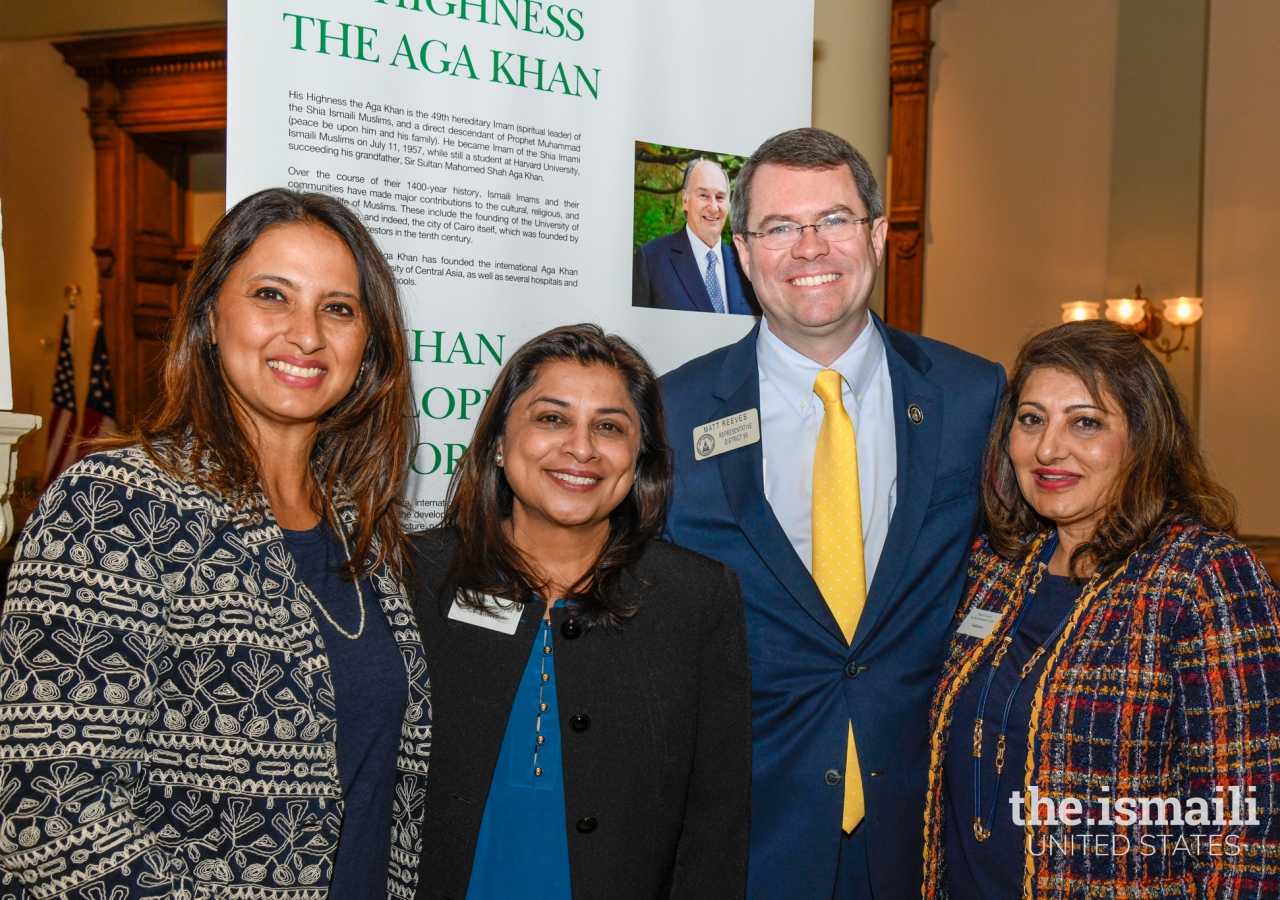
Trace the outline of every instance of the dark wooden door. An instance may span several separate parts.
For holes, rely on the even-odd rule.
[[[202,235],[192,236],[188,191],[191,154],[225,146],[226,112],[226,26],[211,26],[78,39],[54,43],[56,47],[89,85],[88,117],[96,155],[96,235],[93,249],[98,260],[99,289],[116,392],[117,416],[126,428],[152,407],[160,395],[165,343],[182,286]]]
[[[177,309],[178,292],[185,273],[178,256],[185,244],[185,193],[186,153],[181,143],[147,136],[136,137],[132,154],[133,196],[130,235],[132,266],[120,295],[123,324],[131,334],[132,358],[125,368],[130,382],[117,378],[131,398],[130,409],[140,414],[149,409],[160,395],[160,377],[170,322]]]

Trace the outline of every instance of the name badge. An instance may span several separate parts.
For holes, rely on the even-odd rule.
[[[733,450],[759,442],[761,438],[758,409],[754,408],[699,426],[693,430],[693,439],[695,459],[700,461]]]
[[[507,601],[499,602],[497,598],[484,594],[485,608],[484,612],[460,604],[456,596],[447,615],[449,619],[510,635],[516,633],[524,608],[523,604]]]
[[[1003,613],[979,609],[972,609],[958,628],[958,633],[982,639],[989,636],[1003,617]]]

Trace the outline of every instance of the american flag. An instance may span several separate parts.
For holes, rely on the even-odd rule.
[[[106,437],[117,430],[113,392],[107,347],[102,322],[97,320],[97,325],[85,411],[81,424],[78,459],[91,450],[91,442],[98,438]]]
[[[46,486],[75,460],[77,405],[76,400],[71,338],[73,325],[72,313],[68,311],[64,318],[52,397],[52,409],[49,421],[48,444],[44,480]]]

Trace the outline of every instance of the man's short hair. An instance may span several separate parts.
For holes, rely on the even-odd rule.
[[[689,190],[689,185],[695,169],[701,164],[706,163],[710,164],[719,170],[724,177],[728,187],[729,183],[729,178],[725,169],[716,161],[712,159],[704,157],[700,157],[691,161],[687,166],[684,172],[682,191],[683,195],[688,196]]]
[[[736,234],[748,231],[752,181],[759,166],[767,163],[795,169],[822,170],[848,165],[868,215],[874,220],[884,215],[883,200],[879,186],[865,157],[844,139],[826,130],[811,128],[799,128],[775,135],[762,143],[743,166],[738,175],[735,195],[731,205],[731,231]]]

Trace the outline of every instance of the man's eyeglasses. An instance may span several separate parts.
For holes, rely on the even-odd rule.
[[[860,225],[871,222],[870,217],[854,218],[843,215],[830,215],[811,225],[800,225],[790,222],[777,222],[761,232],[743,232],[743,234],[757,238],[762,247],[772,250],[788,249],[801,241],[805,229],[812,228],[817,236],[828,242],[839,242],[846,241],[854,237]]]

